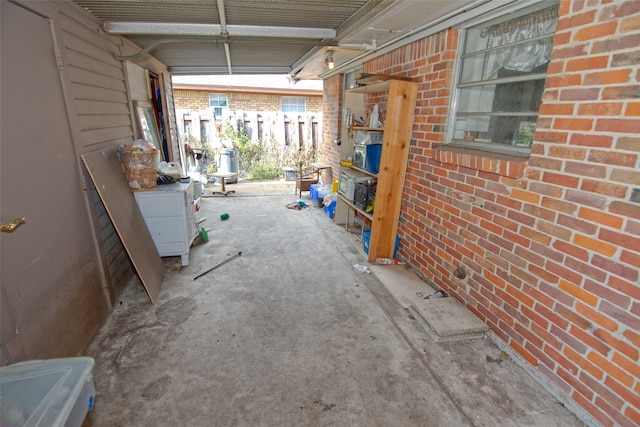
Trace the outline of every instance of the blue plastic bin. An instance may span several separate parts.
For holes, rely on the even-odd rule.
[[[363,245],[365,254],[369,254],[371,231],[364,231],[363,234]],[[396,236],[396,241],[395,241],[393,257],[395,258],[400,242],[400,238]]]
[[[337,201],[332,201],[329,205],[325,207],[325,210],[330,218],[333,218],[335,214],[336,202]]]
[[[369,172],[373,174],[378,174],[380,165],[380,160],[382,148],[382,144],[368,144],[366,148],[365,169]]]
[[[320,187],[320,185],[318,184],[312,184],[311,186],[310,184],[310,189],[309,191],[311,198],[313,201],[317,201],[318,199],[318,187]]]

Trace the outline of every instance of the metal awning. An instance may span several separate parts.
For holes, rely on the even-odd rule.
[[[491,3],[496,7],[512,1],[480,0],[72,0],[103,22],[105,31],[126,37],[142,49],[129,60],[150,53],[164,63],[173,75],[242,74],[289,74],[298,79],[315,79],[329,72],[329,61],[337,68],[356,59],[365,57],[405,39],[445,19]]]

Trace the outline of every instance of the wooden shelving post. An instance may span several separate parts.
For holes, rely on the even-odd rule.
[[[378,257],[393,258],[404,183],[409,149],[411,140],[417,92],[417,83],[395,80],[391,82],[388,95],[386,116],[374,214],[368,260],[373,261]]]

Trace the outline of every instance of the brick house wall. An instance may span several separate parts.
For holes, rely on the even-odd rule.
[[[269,93],[260,88],[254,92],[245,92],[235,87],[226,91],[195,88],[178,88],[174,88],[176,117],[180,138],[184,143],[188,140],[193,144],[199,144],[199,141],[205,141],[214,148],[219,146],[222,129],[221,124],[228,123],[235,127],[242,126],[251,140],[275,140],[280,144],[295,147],[303,145],[309,147],[321,142],[320,129],[322,122],[322,94],[315,95],[292,92],[278,92],[278,88]],[[297,96],[306,97],[305,113],[282,113],[282,96]],[[227,97],[227,105],[224,109],[222,118],[214,116],[214,108],[209,105],[209,93],[224,93]]]
[[[363,64],[363,72],[411,76],[420,84],[399,225],[400,254],[419,274],[457,299],[489,325],[492,332],[507,344],[512,354],[528,371],[551,387],[585,417],[604,425],[640,425],[640,106],[640,1],[561,1],[559,22],[534,142],[529,160],[443,146],[459,34],[458,29],[449,29],[393,51]],[[335,98],[335,81],[328,80],[324,96]],[[468,271],[465,279],[454,278],[453,271],[462,266]],[[333,152],[326,153],[333,163]]]
[[[267,94],[248,92],[234,92],[208,91],[184,89],[174,89],[176,109],[182,109],[194,111],[205,110],[209,108],[209,93],[224,93],[227,95],[228,109],[232,110],[255,111],[281,111],[281,97],[285,95],[275,94]],[[322,95],[304,95],[306,99],[306,108],[307,112],[322,112],[323,104],[323,99]],[[285,96],[300,96],[295,94]]]
[[[340,166],[340,146],[333,142],[340,138],[340,131],[342,124],[341,108],[343,96],[343,75],[339,74],[324,80],[323,114],[323,131],[322,139],[324,142],[322,153],[322,161],[330,165],[331,169],[323,170],[323,183],[331,183],[332,179],[337,178],[338,174],[331,171],[338,171]]]

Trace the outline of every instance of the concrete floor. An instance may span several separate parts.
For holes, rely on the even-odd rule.
[[[583,423],[526,374],[487,337],[435,343],[414,316],[396,300],[376,275],[356,272],[354,264],[367,262],[349,239],[320,208],[312,207],[299,211],[285,208],[286,203],[297,201],[291,183],[241,183],[227,186],[238,193],[201,200],[210,242],[192,246],[190,264],[181,268],[179,258],[163,258],[167,271],[160,295],[153,306],[137,279],[130,283],[85,353],[95,358],[96,405],[84,425],[105,426],[495,426],[578,426]],[[241,251],[242,255],[195,281],[193,277]],[[221,213],[230,213],[227,221],[220,220]],[[310,203],[308,192],[302,198]]]

